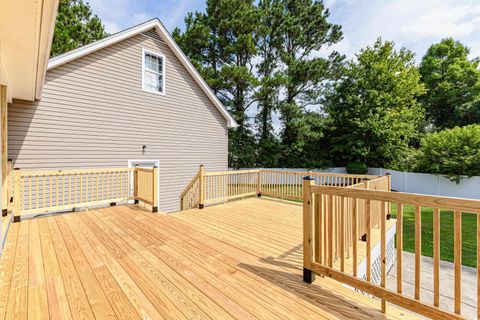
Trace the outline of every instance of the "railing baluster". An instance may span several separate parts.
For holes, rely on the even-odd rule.
[[[100,200],[99,199],[99,179],[100,175],[98,172],[96,175],[95,173],[96,187],[96,201]],[[120,173],[121,176],[124,174]]]
[[[396,241],[397,248],[396,252],[397,256],[397,292],[401,294],[403,287],[403,278],[402,261],[403,255],[402,257],[403,249],[403,204],[397,202],[397,214],[396,231],[397,243]]]
[[[415,295],[414,293],[415,299],[420,300],[421,288],[421,206],[415,206]]]
[[[37,174],[35,177],[36,184],[35,189],[36,193],[35,197],[36,203],[36,208],[39,208],[39,198],[40,194],[39,189],[39,177]]]
[[[371,282],[371,218],[370,220],[371,212],[371,202],[368,198],[368,200],[366,200],[366,218],[365,216],[366,222],[366,278],[367,282]]]
[[[333,266],[333,196],[329,194],[328,201],[328,237],[327,235],[328,241],[328,264],[330,268]]]
[[[462,215],[461,211],[456,210],[454,213],[454,267],[455,271],[454,282],[454,310],[456,314],[461,314],[461,278],[462,256],[462,225],[461,218],[462,220]]]
[[[83,175],[81,174],[79,175],[80,185],[80,201],[78,202],[82,203],[84,202],[83,199]]]
[[[59,178],[58,174],[56,175],[55,176],[56,192],[56,206],[59,206],[59,197],[60,199],[59,192]]]
[[[440,296],[439,292],[440,278],[439,276],[440,272],[440,212],[439,208],[434,208],[433,217],[433,258],[434,262],[433,266],[434,294],[434,306],[439,307],[439,300]]]
[[[380,257],[381,265],[381,284],[380,282],[381,287],[385,288],[386,284],[386,208],[385,210],[386,205],[384,201],[381,201],[380,210],[381,217],[380,218],[381,240],[381,253]],[[386,303],[385,299],[381,299],[381,308],[383,313],[387,312],[386,311]]]
[[[321,241],[322,237],[322,221],[323,215],[322,211],[323,205],[322,200],[322,195],[320,194],[316,194],[315,197],[315,247],[314,245],[315,253],[315,261],[322,263],[322,245]]]
[[[358,199],[356,198],[352,198],[352,230],[353,238],[352,236],[353,246],[353,256],[352,260],[353,266],[353,277],[357,277],[357,248],[358,234],[357,227],[358,205]]]
[[[29,209],[32,209],[32,198],[33,200],[32,191],[33,177],[30,177],[28,180],[28,188],[29,192],[28,190],[29,205]]]
[[[50,176],[49,183],[49,191],[50,207],[54,206],[53,205],[53,176]]]
[[[46,176],[42,176],[43,190],[42,197],[43,195],[43,207],[46,207]]]
[[[339,243],[340,263],[340,267],[342,272],[346,271],[345,270],[345,212],[344,197],[339,197],[339,202],[340,208],[339,213],[340,217],[339,218],[340,222]]]

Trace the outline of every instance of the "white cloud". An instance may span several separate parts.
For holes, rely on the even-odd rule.
[[[105,29],[106,31],[111,34],[121,31],[122,27],[121,29],[116,23],[104,20],[102,20],[103,25],[104,23]]]
[[[399,0],[395,1],[373,0],[368,1],[336,0],[331,0],[327,2],[330,6],[331,16],[333,21],[342,25],[345,39],[334,48],[351,57],[362,48],[373,43],[377,37],[381,37],[385,40],[393,40],[399,47],[404,46],[416,52],[418,61],[423,55],[429,46],[445,37],[452,37],[461,41],[468,46],[472,47],[472,56],[480,51],[480,8],[480,2],[465,0]]]

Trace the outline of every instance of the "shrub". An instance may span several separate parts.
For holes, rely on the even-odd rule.
[[[347,173],[352,174],[366,174],[368,171],[368,165],[362,162],[351,162],[346,165],[346,167]]]
[[[419,160],[417,169],[424,172],[443,175],[458,183],[460,182],[462,175],[470,177],[476,175],[480,175],[480,125],[469,125],[464,127],[456,127],[452,129],[447,129],[426,135],[421,142]]]

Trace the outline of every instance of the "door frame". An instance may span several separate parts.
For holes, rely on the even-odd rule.
[[[145,159],[142,159],[138,160],[128,160],[128,168],[134,168],[134,164],[149,163],[155,163],[155,164],[159,170],[160,167],[159,160]],[[159,205],[158,205],[160,208],[160,174],[158,174],[157,177],[157,186],[158,194],[157,194],[159,201]],[[130,190],[133,195],[133,171],[132,174],[130,181]]]

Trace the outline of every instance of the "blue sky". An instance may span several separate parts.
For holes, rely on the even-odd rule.
[[[480,0],[325,0],[331,12],[331,21],[342,25],[345,39],[334,47],[351,58],[361,48],[371,44],[380,36],[385,40],[393,40],[399,47],[404,46],[414,51],[417,55],[418,61],[431,44],[437,42],[444,37],[452,37],[461,41],[472,49],[472,56],[480,56]],[[183,19],[189,11],[204,10],[205,0],[88,0],[94,12],[101,18],[110,34],[154,17],[159,17],[171,32],[175,26],[183,27]]]

